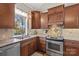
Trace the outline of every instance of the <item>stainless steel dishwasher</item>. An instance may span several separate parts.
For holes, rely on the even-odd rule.
[[[0,48],[0,56],[20,56],[20,43],[17,43],[13,44]]]

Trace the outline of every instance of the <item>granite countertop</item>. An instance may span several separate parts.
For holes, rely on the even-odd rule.
[[[46,35],[32,35],[28,36],[22,39],[13,38],[8,40],[1,40],[0,43],[0,48],[8,45],[12,44],[23,41],[24,40],[25,40],[35,37],[46,37]]]

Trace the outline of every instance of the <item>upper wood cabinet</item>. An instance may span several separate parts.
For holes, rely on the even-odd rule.
[[[48,9],[48,14],[53,14],[63,12],[64,5],[62,5],[52,8]]]
[[[52,8],[48,9],[48,23],[49,25],[56,24],[62,24],[64,20],[64,5],[62,5]]]
[[[48,27],[48,12],[44,12],[46,13],[41,13],[41,29],[47,29]]]
[[[32,20],[32,29],[39,29],[41,26],[40,13],[39,11],[32,11],[31,14],[32,18],[31,16]]]
[[[79,4],[75,4],[77,5],[73,5],[65,8],[65,20],[64,23],[65,21],[64,25],[65,23],[65,28],[79,28],[79,22],[78,24],[79,20]]]
[[[79,27],[79,3],[77,7],[78,9],[77,13],[78,15],[78,22],[77,20],[78,24],[78,29]]]
[[[11,3],[0,3],[0,28],[14,28],[14,25],[15,21],[14,23],[15,17],[15,4]]]

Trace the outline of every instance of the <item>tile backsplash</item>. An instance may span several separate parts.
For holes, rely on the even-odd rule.
[[[79,29],[63,29],[63,31],[62,35],[64,38],[65,39],[75,40],[79,40]],[[13,29],[0,29],[0,40],[6,40],[10,39],[13,35]],[[31,29],[26,32],[30,35],[36,35],[34,34],[41,35],[46,34],[46,30],[48,29]]]
[[[13,33],[13,29],[0,29],[0,40],[7,40],[11,38],[13,34],[11,33]]]
[[[65,39],[75,40],[79,40],[79,29],[63,29],[63,34],[62,34]]]
[[[75,40],[79,40],[79,29],[63,29],[62,31],[62,35],[64,38],[65,39]],[[48,29],[30,29],[32,30],[28,30],[28,34],[34,35],[32,34],[37,34],[42,35],[40,34],[45,34],[45,31]]]
[[[27,31],[29,35],[31,35],[38,34],[36,35],[46,34],[46,30],[48,29],[31,29]]]

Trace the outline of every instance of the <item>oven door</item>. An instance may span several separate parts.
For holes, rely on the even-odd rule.
[[[63,54],[63,42],[54,41],[48,40],[46,40],[46,50],[47,50],[58,53]]]

